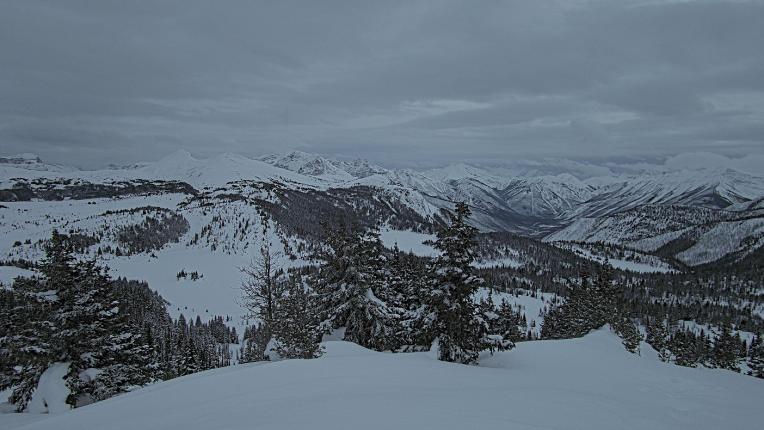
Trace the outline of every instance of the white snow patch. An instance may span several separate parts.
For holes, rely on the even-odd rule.
[[[380,238],[385,246],[391,248],[397,244],[398,248],[404,252],[411,252],[419,256],[436,256],[440,253],[432,246],[422,243],[426,241],[434,241],[438,238],[432,234],[421,233],[409,231],[397,230],[391,230],[387,229],[380,231]]]
[[[764,395],[764,384],[754,378],[719,370],[685,368],[641,358],[625,351],[619,338],[603,329],[577,340],[523,342],[512,351],[483,356],[481,367],[438,362],[427,353],[397,354],[376,353],[347,342],[326,342],[327,355],[315,360],[290,360],[266,364],[244,365],[207,371],[159,384],[28,425],[27,430],[101,429],[105,430],[177,428],[187,430],[217,428],[300,429],[353,429],[428,428],[451,429],[482,428],[543,429],[681,429],[755,428],[764,418],[760,402]]]
[[[66,399],[70,392],[64,379],[69,370],[69,363],[58,362],[51,365],[42,373],[37,387],[27,407],[27,411],[31,413],[59,413],[71,410],[70,406],[66,403]]]
[[[0,266],[0,284],[7,286],[12,285],[15,278],[20,277],[30,277],[34,276],[36,272],[29,270],[20,268],[13,266]]]

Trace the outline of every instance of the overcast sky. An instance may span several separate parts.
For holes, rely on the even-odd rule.
[[[674,154],[684,152],[714,152],[734,156],[764,152],[764,2],[760,1],[461,1],[233,1],[209,0],[147,1],[3,0],[0,11],[0,153],[35,152],[49,160],[87,167],[155,159],[182,148],[202,157],[226,150],[251,156],[294,149],[325,154],[368,158],[387,165],[430,165],[460,160],[480,162],[525,157],[588,157]]]

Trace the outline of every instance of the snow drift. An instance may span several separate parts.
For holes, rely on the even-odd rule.
[[[371,352],[348,342],[326,342],[327,353],[320,359],[243,365],[203,372],[156,385],[69,412],[30,423],[23,429],[212,429],[354,429],[429,428],[450,429],[483,428],[540,429],[692,429],[753,428],[764,419],[760,403],[764,395],[763,381],[723,371],[684,368],[627,353],[616,336],[604,329],[577,340],[522,342],[515,350],[482,357],[480,367],[437,362],[429,353],[397,354]]]

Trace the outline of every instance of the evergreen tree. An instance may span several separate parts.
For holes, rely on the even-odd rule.
[[[700,333],[696,336],[694,336],[695,342],[695,354],[698,363],[707,367],[712,366],[709,364],[711,359],[712,343],[710,337],[701,329]]]
[[[379,350],[394,350],[399,344],[396,335],[400,330],[400,315],[396,306],[388,306],[387,299],[395,296],[386,281],[387,272],[386,261],[378,232],[371,230],[363,231],[354,227],[344,226],[328,234],[329,251],[320,256],[323,262],[316,277],[312,279],[313,289],[317,293],[321,311],[322,328],[325,332],[345,326],[344,340],[351,341],[368,348]]]
[[[312,297],[302,284],[301,280],[296,276],[292,276],[287,284],[286,291],[277,304],[274,322],[274,338],[276,342],[275,349],[279,356],[286,359],[299,358],[307,359],[316,358],[321,355],[320,341],[322,333],[319,324],[319,319]]]
[[[579,286],[569,282],[567,299],[562,303],[553,307],[546,313],[542,327],[542,338],[551,339],[559,339],[580,337],[585,335],[592,330],[598,329],[607,324],[623,339],[623,343],[626,349],[633,353],[638,352],[642,338],[636,326],[627,315],[626,308],[620,292],[614,285],[612,268],[606,263],[595,282],[591,284],[586,272],[581,273]]]
[[[620,292],[615,286],[613,279],[613,270],[608,261],[606,261],[591,289],[585,302],[586,307],[585,312],[590,313],[589,322],[590,326],[594,328],[599,328],[609,323],[612,327],[620,326],[624,319],[623,310],[623,305]]]
[[[482,278],[475,275],[471,265],[475,257],[475,235],[478,231],[466,222],[471,214],[466,203],[458,203],[448,226],[439,233],[434,247],[441,252],[431,264],[429,269],[431,285],[427,299],[428,307],[425,316],[428,322],[432,338],[437,339],[439,360],[468,364],[477,363],[479,352],[487,347],[484,337],[484,327],[478,316],[478,311],[472,297],[483,282]]]
[[[697,354],[696,340],[694,334],[686,330],[679,330],[674,332],[670,340],[670,349],[674,356],[674,362],[678,365],[688,367],[696,367],[697,364],[700,358]]]
[[[757,334],[753,339],[749,348],[748,357],[748,365],[750,369],[749,374],[758,378],[764,378],[764,342],[762,339],[761,334]]]
[[[490,332],[499,335],[506,342],[511,342],[503,348],[507,349],[511,348],[514,344],[522,339],[526,324],[519,313],[512,309],[512,307],[505,299],[501,303],[495,311],[496,317]]]
[[[652,346],[657,351],[659,359],[664,362],[666,362],[670,359],[671,355],[669,348],[669,337],[668,330],[663,320],[664,319],[648,319],[646,323],[646,331],[647,333],[646,342]]]
[[[11,306],[9,319],[10,325],[3,330],[12,330],[17,333],[3,341],[3,373],[2,384],[15,386],[11,400],[20,411],[24,409],[36,386],[39,377],[49,365],[55,362],[70,362],[70,367],[66,379],[67,386],[72,390],[67,402],[73,406],[81,405],[125,391],[134,386],[144,384],[154,378],[149,373],[152,366],[145,360],[151,357],[142,338],[142,329],[129,323],[128,316],[121,310],[112,281],[105,272],[92,261],[78,261],[73,256],[74,247],[68,236],[54,231],[45,249],[46,255],[40,266],[41,279],[18,279],[4,302]],[[16,370],[8,372],[9,366]]]
[[[543,339],[560,339],[569,338],[566,334],[567,320],[567,313],[568,307],[562,306],[552,306],[544,312],[541,328],[540,337]]]
[[[738,338],[732,335],[729,324],[723,324],[721,332],[716,339],[713,346],[711,363],[715,367],[739,372],[738,360],[739,346],[740,343]]]
[[[627,350],[632,353],[638,353],[640,344],[643,339],[642,335],[632,320],[624,316],[621,316],[612,321],[614,331],[622,338],[622,343]]]
[[[241,357],[240,361],[244,363],[251,362],[263,361],[270,360],[266,353],[271,336],[270,330],[266,330],[263,324],[258,324],[245,329],[242,346]]]
[[[13,285],[13,290],[0,289],[0,314],[4,315],[0,320],[0,391],[13,387],[9,400],[19,412],[24,410],[34,391],[41,375],[55,357],[55,348],[50,344],[54,327],[49,321],[50,301],[54,298],[45,295],[44,285],[37,279],[18,278]]]
[[[92,261],[76,262],[74,282],[70,284],[62,284],[59,279],[48,279],[48,283],[57,284],[59,293],[56,311],[53,316],[54,323],[59,329],[54,333],[53,340],[62,347],[64,359],[70,362],[70,370],[67,376],[67,384],[72,392],[66,401],[73,406],[90,403],[150,382],[158,376],[151,371],[156,367],[149,362],[151,356],[140,327],[130,323],[126,314],[120,311],[120,304],[110,279],[106,273]],[[89,375],[87,369],[98,369],[96,376]]]
[[[427,283],[421,281],[426,277],[425,266],[414,254],[406,254],[399,251],[396,244],[389,263],[386,302],[396,317],[394,324],[394,333],[392,337],[398,343],[390,348],[394,350],[419,350],[426,349],[432,341],[428,336],[424,326],[424,322],[421,316],[425,306],[423,299],[427,294]]]

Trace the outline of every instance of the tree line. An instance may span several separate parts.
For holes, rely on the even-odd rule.
[[[323,246],[315,256],[319,267],[286,270],[278,263],[281,257],[266,240],[253,264],[243,269],[245,280],[242,287],[245,304],[259,323],[247,330],[243,356],[248,360],[266,360],[272,356],[310,358],[320,355],[319,343],[323,335],[332,333],[340,338],[374,350],[399,352],[436,349],[439,360],[469,364],[476,364],[482,351],[510,350],[526,328],[522,318],[509,304],[475,300],[476,292],[485,284],[472,265],[476,256],[476,229],[468,224],[470,209],[461,202],[448,217],[448,222],[440,232],[434,245],[441,255],[428,261],[394,249],[390,251],[384,247],[376,230],[342,222],[324,226]]]

